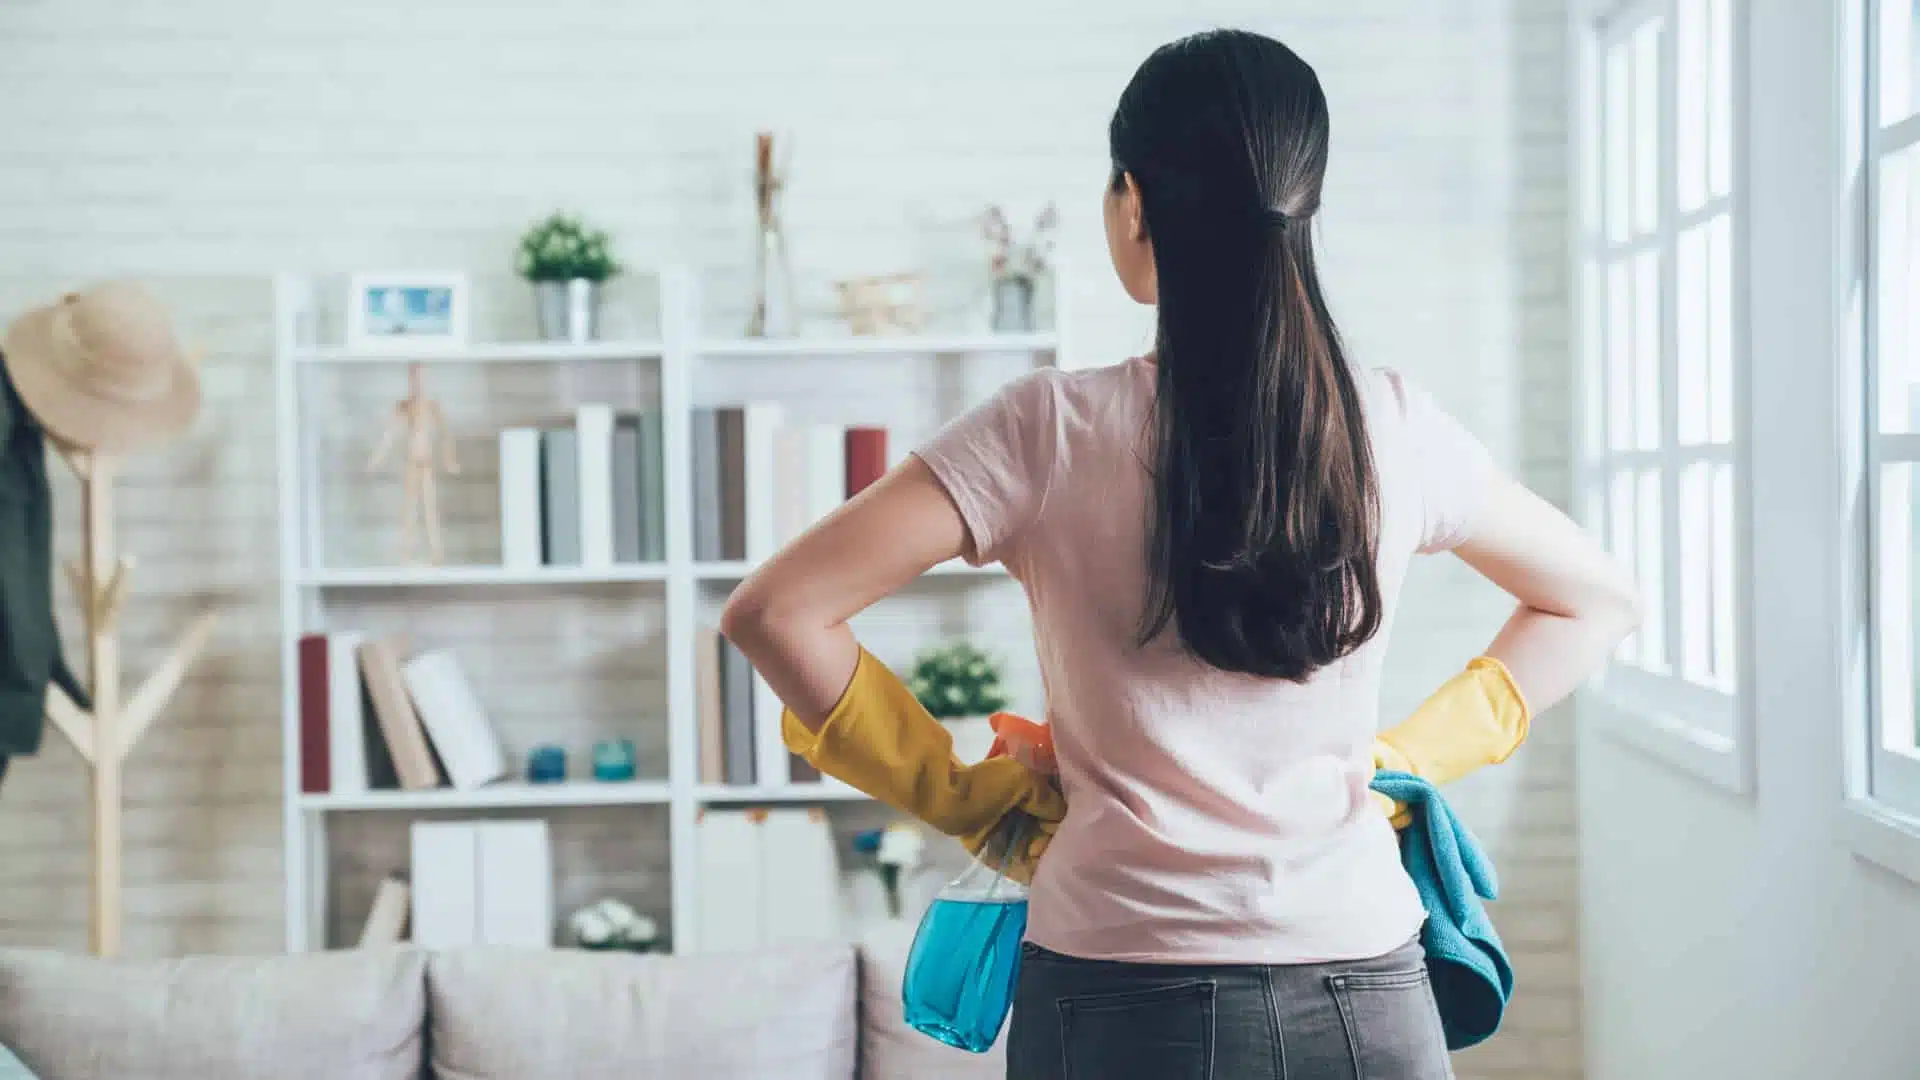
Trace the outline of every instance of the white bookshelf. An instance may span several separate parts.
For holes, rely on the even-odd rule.
[[[285,899],[288,949],[297,953],[326,946],[330,820],[345,813],[406,815],[466,811],[535,812],[594,806],[665,814],[674,948],[697,948],[695,824],[702,808],[826,804],[861,801],[859,793],[831,783],[741,787],[699,783],[695,643],[703,609],[753,569],[751,563],[695,561],[692,555],[690,439],[693,379],[705,362],[766,357],[799,364],[857,357],[898,358],[1030,355],[1034,364],[1060,364],[1063,340],[1057,331],[1026,334],[967,333],[865,338],[727,339],[700,335],[701,306],[692,272],[672,269],[659,275],[659,337],[594,343],[480,342],[430,353],[357,351],[314,341],[324,300],[338,302],[313,278],[287,274],[276,281],[276,397],[281,557]],[[311,377],[328,369],[419,363],[442,365],[633,365],[637,375],[656,381],[664,445],[665,561],[652,563],[514,568],[490,564],[425,566],[331,565],[325,551],[316,419],[307,411]],[[660,611],[665,640],[665,701],[648,702],[634,717],[665,715],[666,775],[617,784],[575,779],[553,785],[506,781],[477,790],[377,791],[354,794],[305,794],[300,787],[298,641],[302,634],[359,627],[333,617],[360,597],[401,597],[409,610],[451,602],[486,603],[502,589],[564,588],[572,592],[604,586]],[[960,585],[1004,578],[1003,569],[952,562],[936,567],[926,576]],[[364,483],[393,483],[391,477],[367,478]],[[513,760],[509,768],[517,776],[525,761]]]

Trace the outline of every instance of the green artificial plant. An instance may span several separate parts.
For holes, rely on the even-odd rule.
[[[994,659],[964,641],[925,651],[916,658],[907,682],[908,688],[935,718],[946,719],[986,716],[1007,707],[1008,699],[1003,691],[1000,672]]]
[[[520,241],[516,261],[516,270],[524,278],[535,283],[568,281],[580,279],[601,283],[619,274],[622,268],[612,255],[610,240],[605,232],[587,228],[579,217],[557,212],[528,228]]]

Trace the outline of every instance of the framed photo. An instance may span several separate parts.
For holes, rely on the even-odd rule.
[[[346,344],[350,349],[395,352],[427,352],[466,345],[468,338],[470,291],[465,273],[390,272],[354,274],[348,295]]]

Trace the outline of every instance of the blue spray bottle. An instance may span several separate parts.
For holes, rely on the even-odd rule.
[[[993,1045],[1008,1013],[1019,972],[1021,947],[1027,922],[1028,888],[1005,873],[1010,853],[1023,851],[1032,823],[1027,814],[1010,813],[964,873],[941,889],[922,919],[911,948],[902,987],[905,1017],[911,1026],[945,1044],[982,1054]]]

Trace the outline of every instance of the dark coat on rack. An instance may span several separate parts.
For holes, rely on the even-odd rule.
[[[85,692],[64,659],[53,616],[51,578],[52,554],[52,499],[46,471],[46,444],[43,429],[23,404],[0,361],[0,777],[11,755],[36,753],[43,735],[47,683],[56,682],[82,708],[91,707]]]

